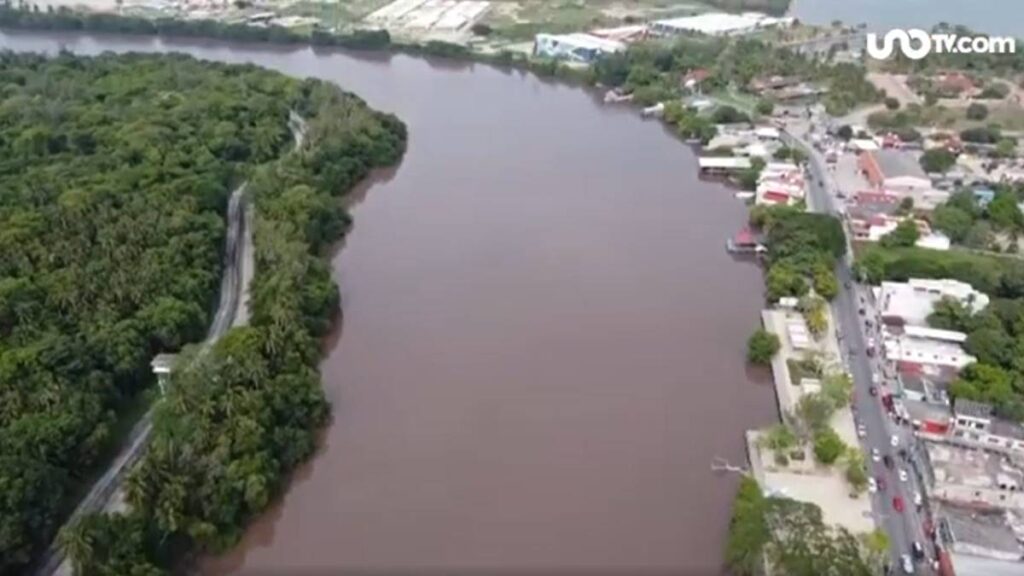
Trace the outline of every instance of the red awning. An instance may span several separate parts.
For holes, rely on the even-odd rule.
[[[740,245],[752,245],[756,243],[756,237],[749,227],[744,227],[735,234],[733,239],[735,244]]]

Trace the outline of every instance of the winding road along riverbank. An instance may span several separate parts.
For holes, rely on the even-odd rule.
[[[711,458],[743,459],[743,430],[778,421],[768,377],[744,372],[744,346],[762,305],[761,271],[752,263],[734,262],[723,249],[724,239],[746,221],[746,210],[725,187],[697,181],[693,153],[654,122],[641,122],[634,110],[607,107],[581,89],[545,83],[529,75],[397,56],[360,57],[314,51],[145,39],[0,34],[0,47],[18,50],[127,51],[175,50],[229,62],[251,62],[298,76],[322,76],[365,98],[373,107],[398,114],[409,126],[409,147],[401,167],[365,187],[365,197],[354,207],[355,227],[332,263],[341,288],[344,319],[322,365],[324,387],[333,404],[333,422],[325,432],[322,451],[295,478],[278,505],[254,524],[237,550],[203,565],[208,574],[413,573],[576,570],[582,573],[717,572],[736,478],[711,474]]]

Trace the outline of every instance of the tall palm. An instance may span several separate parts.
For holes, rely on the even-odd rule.
[[[95,516],[87,515],[61,530],[58,539],[58,543],[66,557],[70,559],[76,574],[86,574],[86,568],[92,564],[96,548]]]

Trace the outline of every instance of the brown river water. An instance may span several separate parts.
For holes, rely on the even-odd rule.
[[[742,432],[776,420],[776,405],[765,375],[744,368],[744,341],[757,324],[763,289],[758,267],[728,257],[723,241],[745,221],[745,208],[722,185],[697,181],[694,153],[655,122],[645,122],[631,109],[605,106],[588,91],[494,68],[433,62],[404,56],[369,57],[295,49],[127,38],[0,34],[0,48],[74,52],[176,50],[227,62],[252,62],[298,76],[327,78],[408,122],[409,149],[401,165],[367,184],[353,210],[356,226],[333,260],[345,312],[339,336],[327,341],[322,383],[335,409],[318,455],[298,472],[278,503],[255,523],[236,550],[201,565],[205,574],[718,574],[736,478],[710,472],[713,457],[744,458]]]

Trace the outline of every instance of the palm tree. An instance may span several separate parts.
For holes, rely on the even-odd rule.
[[[62,529],[58,536],[58,543],[65,556],[69,558],[76,574],[86,574],[86,567],[90,566],[94,560],[96,545],[96,536],[95,532],[97,516],[93,515],[87,515]]]

